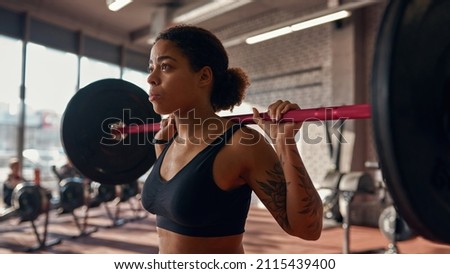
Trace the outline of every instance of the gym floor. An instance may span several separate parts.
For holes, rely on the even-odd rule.
[[[157,238],[155,227],[155,217],[135,208],[140,208],[137,200],[130,200],[129,202],[107,207],[103,206],[90,209],[86,223],[80,218],[79,219],[80,230],[77,226],[75,220],[71,214],[57,215],[55,211],[50,212],[48,220],[48,231],[44,249],[40,249],[30,252],[52,254],[147,254],[158,253]],[[309,242],[288,235],[281,230],[266,209],[252,206],[249,213],[244,240],[244,246],[247,254],[336,254],[343,253],[344,236],[345,232],[339,224],[327,225],[318,241]],[[0,223],[0,254],[15,253],[29,253],[28,248],[37,246],[40,240],[36,236],[31,223],[27,222],[20,223],[18,219],[12,218]],[[386,250],[389,242],[377,228],[357,226],[350,226],[349,249],[351,253],[373,253]],[[450,254],[450,245],[431,242],[420,237],[397,243],[399,253],[408,254]],[[39,234],[43,239],[46,218],[44,213],[35,222]],[[59,244],[48,246],[54,240],[62,240]],[[80,217],[84,213],[80,210],[77,214]],[[97,228],[95,232],[89,233],[93,228]],[[87,223],[86,230],[81,228]],[[116,208],[120,210],[116,216]]]

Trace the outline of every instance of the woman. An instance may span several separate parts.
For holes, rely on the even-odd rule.
[[[266,141],[261,134],[254,130],[217,115],[217,111],[229,109],[241,103],[248,84],[247,75],[239,68],[228,68],[228,55],[221,43],[212,33],[198,27],[183,25],[173,27],[159,34],[150,53],[148,82],[150,86],[149,98],[156,113],[169,116],[161,122],[161,129],[155,136],[154,140],[157,159],[142,191],[142,203],[145,209],[157,215],[157,225],[160,253],[244,253],[242,239],[252,191],[259,197],[281,227],[288,233],[306,240],[315,240],[319,238],[322,230],[322,204],[302,162],[294,138],[300,127],[301,123],[277,123],[284,113],[300,107],[287,101],[278,101],[269,106],[268,112],[273,121],[267,122],[259,118],[259,112],[254,108],[254,120],[269,134],[274,147]]]

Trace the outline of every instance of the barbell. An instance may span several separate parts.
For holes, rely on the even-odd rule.
[[[365,119],[371,117],[371,110],[369,104],[354,104],[356,105],[340,106],[335,106],[315,108],[295,110],[288,111],[283,116],[281,120],[277,121],[279,123],[290,121],[298,122],[313,121],[321,121],[341,119]],[[157,123],[134,125],[127,126],[121,122],[110,125],[112,137],[120,141],[126,138],[130,134],[150,132],[157,132],[160,128],[160,124]],[[244,114],[240,115],[234,115],[226,116],[227,119],[242,124],[250,124],[254,123],[253,114]],[[260,113],[260,116],[263,120],[270,121],[271,119],[268,113]]]
[[[450,33],[447,29],[450,24],[450,1],[440,0],[427,1],[415,0],[390,1],[384,13],[376,41],[371,80],[371,105],[354,105],[293,111],[283,117],[296,120],[357,119],[372,118],[374,138],[381,169],[387,186],[400,214],[415,232],[432,241],[450,244],[450,46]],[[132,83],[117,79],[103,79],[90,84],[78,91],[69,102],[63,115],[61,125],[61,139],[65,152],[77,169],[88,178],[104,184],[121,184],[135,181],[150,169],[155,160],[155,151],[151,142],[162,118],[154,112],[147,93]],[[228,117],[244,123],[252,122],[251,115]],[[117,132],[122,138],[117,141]]]

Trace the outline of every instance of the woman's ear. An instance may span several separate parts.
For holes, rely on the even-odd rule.
[[[204,87],[212,84],[213,82],[213,73],[210,67],[208,66],[204,66],[206,67],[201,68],[199,72],[199,83],[201,87]]]

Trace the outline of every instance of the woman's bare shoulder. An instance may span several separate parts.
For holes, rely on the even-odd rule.
[[[234,144],[239,146],[243,146],[247,148],[255,148],[262,143],[267,143],[267,141],[263,133],[251,127],[246,126],[242,126],[234,135],[232,139]]]

